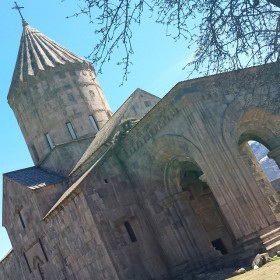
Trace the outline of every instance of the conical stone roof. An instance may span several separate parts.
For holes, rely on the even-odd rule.
[[[73,63],[78,62],[83,63],[84,60],[55,42],[37,30],[33,28],[25,21],[23,21],[23,30],[20,45],[19,51],[14,71],[12,83],[20,81],[24,81],[30,76],[35,76],[39,71],[43,71],[50,67],[55,67],[58,65],[64,64],[68,62]]]

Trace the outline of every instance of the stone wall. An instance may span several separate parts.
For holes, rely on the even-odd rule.
[[[101,158],[94,158],[94,153],[84,166],[93,166],[83,176],[83,180],[76,182],[65,192],[49,215],[45,217],[59,195],[51,190],[63,190],[63,185],[52,186],[44,192],[44,188],[33,191],[9,180],[4,180],[4,223],[11,239],[15,254],[27,279],[90,279],[94,277],[105,280],[112,279],[138,280],[149,279],[161,279],[181,269],[189,271],[215,260],[222,252],[214,241],[221,239],[229,251],[235,249],[237,244],[259,234],[278,222],[261,189],[261,177],[256,168],[252,171],[248,157],[244,159],[240,146],[251,138],[258,138],[263,140],[276,158],[279,156],[280,122],[279,111],[263,100],[265,89],[253,71],[253,75],[247,77],[251,84],[242,87],[233,83],[236,79],[230,75],[223,75],[218,78],[212,77],[183,82],[174,87],[151,111],[126,134],[112,142],[106,143],[106,154]],[[275,87],[269,91],[269,98],[276,101],[279,94]]]
[[[17,260],[13,250],[12,250],[1,260],[0,261],[0,279],[6,280],[4,279],[11,280],[27,279],[22,275],[20,266]]]
[[[193,214],[193,210],[188,201],[189,194],[183,191],[178,179],[181,165],[190,162],[195,163],[202,171],[204,180],[211,189],[217,204],[217,208],[223,216],[226,225],[230,230],[233,243],[258,232],[277,222],[276,218],[268,204],[264,195],[261,190],[262,186],[245,162],[243,162],[239,147],[244,141],[260,139],[267,144],[268,148],[273,150],[279,139],[279,128],[280,122],[279,111],[276,106],[278,96],[277,79],[273,80],[268,88],[263,85],[265,77],[259,78],[257,69],[250,69],[243,72],[204,78],[183,82],[174,87],[145,117],[138,125],[133,128],[119,147],[117,152],[127,168],[129,176],[146,213],[150,218],[156,235],[170,266],[195,258],[200,260],[207,249],[210,253],[209,238],[203,229],[203,226]],[[251,82],[246,84],[244,76]]]
[[[29,260],[30,256],[37,257],[38,260],[43,261],[45,257],[43,238],[46,232],[44,224],[42,222],[43,217],[66,188],[63,182],[62,184],[51,185],[33,190],[29,188],[4,177],[4,191],[3,224],[8,232],[14,251],[15,258],[17,259],[22,269],[22,275],[19,279],[26,277],[26,279],[33,279],[32,268],[38,264],[35,262]],[[10,277],[14,277],[12,273]],[[35,277],[34,279],[39,279]]]
[[[116,271],[112,263],[111,257],[100,235],[99,229],[95,222],[91,213],[88,208],[86,200],[82,192],[72,196],[56,214],[48,218],[44,223],[46,234],[42,239],[46,253],[47,258],[42,268],[47,274],[46,279],[92,279],[93,276],[98,276],[98,279],[119,279]]]
[[[168,273],[161,250],[147,218],[142,210],[130,180],[118,159],[110,152],[104,161],[97,166],[71,194],[68,198],[62,201],[46,219],[46,227],[47,233],[42,240],[45,246],[49,261],[45,265],[49,272],[55,265],[55,271],[60,271],[59,277],[53,272],[50,279],[92,279],[92,275],[98,275],[99,279],[124,279],[128,280],[157,279],[161,279]]]
[[[272,181],[271,182],[272,185],[277,192],[280,193],[280,178],[276,179]]]
[[[89,175],[84,182],[83,192],[88,203],[88,206],[96,222],[103,240],[107,247],[111,255],[114,264],[119,274],[120,279],[134,280],[149,279],[160,279],[167,273],[167,269],[162,251],[150,223],[149,217],[146,216],[135,190],[136,186],[132,184],[132,180],[128,175],[124,163],[117,158],[114,153],[110,153]]]
[[[37,165],[41,164],[47,156],[52,158],[52,164],[44,165],[55,171],[59,170],[66,174],[68,173],[62,168],[67,169],[70,160],[73,166],[81,156],[86,148],[81,145],[84,150],[78,152],[78,156],[68,159],[68,165],[64,166],[64,161],[54,153],[50,154],[52,149],[56,146],[70,142],[94,136],[97,132],[108,120],[112,115],[111,111],[93,71],[89,63],[85,62],[83,63],[67,63],[61,66],[41,72],[40,77],[29,77],[29,83],[18,83],[17,87],[13,87],[8,97],[9,103],[13,110],[17,119],[27,144],[34,163]],[[70,122],[76,137],[72,137],[66,124]],[[96,122],[96,126],[91,123],[90,114]],[[53,144],[48,143],[46,133]],[[72,149],[76,148],[75,144]]]

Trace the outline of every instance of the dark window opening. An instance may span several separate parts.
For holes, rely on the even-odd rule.
[[[22,216],[20,211],[19,209],[18,214],[19,218],[21,222],[23,228],[25,228],[25,224]]]
[[[145,106],[148,107],[152,106],[152,105],[150,101],[144,101]]]
[[[220,239],[221,238],[217,239],[211,242],[213,246],[216,250],[220,251],[222,255],[226,255],[228,252],[222,240]]]
[[[89,93],[93,96],[95,96],[95,94],[93,90],[89,90]]]
[[[131,242],[136,242],[137,240],[136,236],[129,222],[126,221],[125,223],[124,221],[124,225],[129,236],[131,240]]]
[[[25,253],[23,253],[24,258],[26,262],[29,272],[31,273],[32,271],[27,258]]]

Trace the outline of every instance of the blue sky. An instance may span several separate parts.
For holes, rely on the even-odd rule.
[[[174,42],[171,37],[165,38],[165,27],[154,24],[152,19],[147,18],[141,26],[135,28],[133,41],[135,53],[132,57],[133,66],[127,82],[121,87],[119,86],[122,80],[122,69],[116,65],[116,60],[121,54],[115,52],[115,57],[104,67],[103,72],[98,78],[113,112],[117,109],[136,88],[141,88],[160,97],[164,96],[176,83],[186,78],[188,73],[181,69],[192,56],[186,47],[186,42],[182,41]],[[0,56],[0,112],[1,148],[0,174],[10,171],[28,167],[33,165],[24,140],[12,111],[7,104],[7,96],[17,55],[22,29],[20,16],[16,11],[11,9],[14,5],[13,1],[2,0],[0,4],[0,22],[1,41]],[[73,14],[77,9],[77,5],[79,1],[71,0],[62,1],[58,0],[19,0],[18,4],[25,7],[22,11],[24,17],[29,24],[68,49],[82,57],[87,56],[90,52],[96,40],[93,32],[93,28],[88,22],[89,20],[85,17],[66,19],[67,15]],[[11,247],[5,228],[0,227],[0,259],[8,252]],[[0,219],[2,225],[2,181],[1,179],[0,192]]]

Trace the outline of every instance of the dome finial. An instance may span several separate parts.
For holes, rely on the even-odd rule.
[[[28,21],[27,23],[23,18],[22,23],[23,28],[24,27],[28,25]]]
[[[27,25],[27,23],[24,19],[22,15],[21,10],[22,9],[25,7],[21,6],[20,6],[16,3],[18,2],[13,2],[15,3],[15,7],[12,7],[12,9],[14,9],[18,10],[19,13],[21,17],[23,24],[23,26]]]

